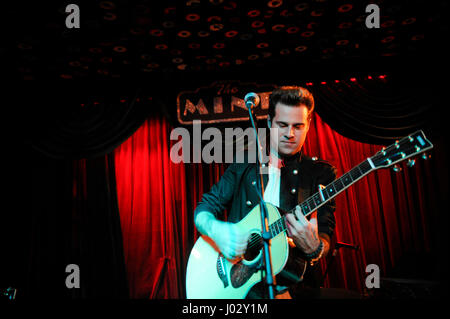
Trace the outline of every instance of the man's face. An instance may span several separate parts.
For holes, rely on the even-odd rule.
[[[304,143],[309,128],[310,122],[308,118],[308,110],[305,105],[295,106],[289,106],[279,102],[275,106],[275,115],[273,119],[269,119],[271,131],[270,137],[271,141],[271,148],[277,151],[279,155],[284,156],[293,155],[300,151]]]

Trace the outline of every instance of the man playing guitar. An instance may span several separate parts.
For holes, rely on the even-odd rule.
[[[313,285],[312,275],[308,280],[308,273],[313,274],[319,259],[327,255],[335,226],[334,212],[335,208],[334,199],[328,202],[311,215],[309,220],[301,213],[299,203],[317,190],[320,185],[326,185],[336,178],[336,170],[329,163],[305,156],[301,151],[308,132],[314,108],[314,99],[309,91],[300,87],[282,87],[272,92],[269,103],[268,126],[271,130],[270,138],[271,142],[268,173],[263,175],[265,191],[263,200],[287,211],[295,208],[295,214],[288,214],[285,219],[288,235],[291,239],[289,249],[295,254],[314,266],[301,278],[285,280],[290,277],[282,272],[276,278],[276,298],[296,298],[295,286],[309,284]],[[221,179],[213,186],[209,192],[204,194],[195,211],[195,224],[200,233],[212,239],[224,257],[230,260],[239,260],[246,251],[250,236],[250,232],[244,232],[235,224],[246,216],[259,202],[255,186],[255,163],[234,163],[228,167]],[[264,297],[262,286],[255,285],[248,294],[246,298],[259,298]],[[222,220],[224,210],[228,210],[228,221]]]

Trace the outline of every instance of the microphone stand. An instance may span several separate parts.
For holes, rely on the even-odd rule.
[[[264,267],[261,268],[261,272],[265,269],[265,281],[268,291],[269,299],[274,299],[274,289],[275,283],[272,268],[272,263],[270,246],[270,242],[271,236],[269,230],[268,214],[267,207],[264,200],[264,188],[263,177],[261,173],[262,165],[261,160],[262,158],[260,141],[258,136],[256,120],[253,109],[257,105],[252,101],[248,101],[246,105],[249,111],[250,120],[255,131],[256,142],[257,152],[257,164],[256,175],[257,181],[259,178],[259,183],[256,183],[257,187],[257,192],[259,192],[260,202],[260,208],[262,227],[263,250],[264,262]],[[262,273],[262,277],[264,277],[264,273]]]

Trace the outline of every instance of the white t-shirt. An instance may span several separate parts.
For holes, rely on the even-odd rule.
[[[275,206],[279,207],[280,193],[280,168],[278,168],[269,164],[269,174],[268,181],[264,194],[264,201],[270,203]]]
[[[273,166],[269,164],[269,176],[267,185],[264,194],[264,198],[265,202],[271,203],[273,205],[279,207],[280,193],[280,181],[281,179],[280,168]],[[275,290],[281,291],[287,288],[286,286],[282,286],[276,285]]]

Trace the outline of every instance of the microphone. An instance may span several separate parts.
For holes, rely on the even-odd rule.
[[[251,93],[246,94],[244,98],[244,100],[245,104],[248,109],[251,109],[259,105],[260,101],[260,97],[255,93],[253,92],[249,92]]]

